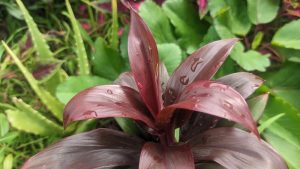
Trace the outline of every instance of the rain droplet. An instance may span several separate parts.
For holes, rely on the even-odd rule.
[[[112,90],[109,89],[108,88],[106,92],[109,94],[113,94]]]
[[[227,108],[232,110],[233,109],[233,105],[230,103],[226,101],[224,101],[223,105]]]
[[[187,85],[189,82],[189,78],[185,75],[183,76],[181,76],[180,79],[180,83],[183,85]]]
[[[203,59],[201,58],[194,58],[194,60],[190,68],[192,72],[195,72],[196,69],[199,64],[203,62]]]
[[[139,89],[142,89],[143,87],[143,85],[139,82],[137,82],[137,85]]]

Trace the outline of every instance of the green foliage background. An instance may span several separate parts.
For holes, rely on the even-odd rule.
[[[62,114],[64,105],[78,92],[92,86],[112,83],[123,71],[129,71],[127,48],[128,25],[129,15],[128,11],[121,9],[117,0],[110,0],[94,1],[90,0],[72,1],[64,1],[46,0],[40,1],[22,0],[1,0],[0,5],[0,39],[4,41],[0,45],[0,169],[18,168],[28,158],[43,149],[48,145],[65,136],[101,127],[113,126],[130,134],[137,134],[135,123],[127,119],[115,119],[93,120],[76,123],[64,131],[62,125]],[[216,78],[227,74],[242,71],[250,71],[264,78],[266,83],[253,95],[251,108],[264,107],[264,104],[252,104],[259,100],[255,96],[264,93],[270,94],[265,110],[258,122],[262,136],[268,142],[284,157],[291,169],[300,169],[300,58],[300,18],[292,12],[300,9],[300,3],[295,0],[207,0],[205,10],[198,8],[196,0],[166,0],[160,5],[151,0],[146,0],[139,6],[139,13],[148,25],[154,36],[157,43],[161,61],[165,63],[169,74],[190,54],[196,49],[214,40],[238,37],[240,41],[233,50],[230,56],[216,75]],[[102,7],[101,3],[111,4],[112,10]]]

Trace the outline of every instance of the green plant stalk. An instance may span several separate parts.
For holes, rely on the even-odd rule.
[[[96,27],[96,23],[94,15],[92,9],[90,5],[88,5],[87,10],[88,8],[88,12],[92,27],[95,28]],[[91,0],[87,0],[89,1]]]
[[[62,114],[64,106],[62,103],[61,103],[53,96],[47,91],[43,88],[38,85],[38,81],[37,81],[14,53],[7,45],[3,40],[2,43],[8,53],[13,59],[16,64],[30,85],[31,87],[38,96],[42,102],[55,117],[61,121],[62,121]]]
[[[73,28],[75,41],[76,45],[76,48],[75,48],[78,60],[79,74],[80,75],[88,75],[90,74],[88,58],[87,55],[83,41],[80,31],[79,24],[76,19],[70,4],[69,1],[70,0],[66,0],[67,12],[68,10],[69,18],[70,20]]]
[[[42,62],[43,61],[54,60],[54,56],[45,40],[42,35],[33,19],[25,7],[21,0],[16,0],[16,1],[22,12],[26,22],[28,26],[28,28],[32,38],[32,40],[34,43],[35,48]]]
[[[118,39],[119,41],[118,36],[118,13],[117,4],[117,0],[113,0],[111,1],[112,9],[112,22],[111,33],[110,42],[112,47],[116,49],[118,49],[118,43],[119,45]]]

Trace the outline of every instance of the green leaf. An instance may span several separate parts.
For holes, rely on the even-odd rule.
[[[3,162],[3,169],[12,169],[13,167],[13,163],[14,159],[12,154],[8,154],[5,158]]]
[[[39,112],[35,110],[29,105],[23,102],[21,99],[13,98],[13,101],[17,108],[17,109],[13,110],[9,109],[5,111],[9,121],[14,128],[34,134],[47,136],[48,135],[58,135],[62,134],[63,130],[61,126],[59,126],[50,120],[48,119]]]
[[[56,94],[57,98],[63,103],[65,104],[69,102],[69,100],[79,92],[90,87],[98,85],[102,85],[112,83],[109,80],[95,76],[72,76],[70,77],[69,77],[62,83],[57,87]]]
[[[274,36],[272,40],[272,43],[273,45],[282,47],[296,49],[300,49],[300,27],[300,19],[289,22],[289,23],[286,24],[277,31]]]
[[[262,40],[264,35],[263,32],[259,31],[255,36],[253,42],[252,40],[251,48],[254,50],[259,46]]]
[[[66,5],[69,16],[69,18],[71,22],[74,33],[75,45],[76,47],[74,48],[76,52],[78,60],[78,64],[79,72],[80,75],[86,75],[90,74],[88,58],[87,55],[83,41],[80,31],[79,24],[77,20],[76,19],[70,4],[69,1],[70,0],[66,0]]]
[[[211,15],[215,17],[215,18],[219,23],[219,24],[223,25],[229,29],[231,33],[238,35],[244,36],[245,35],[249,32],[251,27],[251,23],[248,17],[247,12],[247,5],[245,1],[237,0],[219,0],[217,1],[208,1],[208,7],[211,12]]]
[[[205,35],[203,39],[203,40],[200,45],[201,47],[209,43],[220,39],[220,38],[214,26],[210,26],[207,33]]]
[[[242,68],[248,71],[258,70],[259,71],[265,71],[268,66],[270,66],[270,64],[269,55],[263,55],[260,53],[256,51],[252,50],[246,51],[248,52],[243,52],[239,50],[233,50],[231,56],[231,58],[237,62]]]
[[[1,113],[0,116],[0,138],[7,134],[9,130],[9,124],[5,115]]]
[[[300,167],[300,159],[299,161],[300,153],[300,147],[292,144],[284,137],[282,137],[281,138],[280,133],[274,132],[267,131],[263,134],[265,139],[275,148],[286,161],[288,163],[289,169],[299,169]]]
[[[36,24],[24,5],[21,0],[16,0],[16,1],[22,12],[30,32],[35,49],[37,52],[42,62],[45,62],[49,60],[53,60],[53,54],[50,49],[43,36],[39,30]]]
[[[181,63],[182,59],[182,52],[179,46],[173,43],[167,43],[165,44],[158,44],[157,46],[159,54],[160,59],[165,65],[167,69],[169,74],[172,74],[179,64]]]
[[[7,144],[11,143],[14,143],[16,138],[19,136],[19,132],[13,131],[14,132],[10,132],[4,136],[5,137],[0,138],[0,143],[9,143]]]
[[[248,14],[250,19],[253,24],[262,24],[271,22],[277,15],[277,14],[279,7],[280,0],[247,0],[248,6]]]
[[[159,6],[151,0],[147,0],[140,6],[139,13],[140,15],[146,23],[147,25],[150,29],[155,39],[158,44],[163,43],[171,43],[176,41],[174,35],[173,35],[169,19],[160,6]],[[153,17],[153,14],[155,14],[155,17]]]
[[[48,108],[57,119],[62,120],[62,114],[64,105],[61,103],[53,96],[46,90],[38,85],[38,82],[32,75],[10,48],[7,45],[3,40],[2,42],[3,46],[5,47],[8,53],[13,59],[16,64],[24,76],[31,87],[41,100],[44,105]]]
[[[95,42],[95,51],[93,54],[92,65],[93,73],[97,75],[108,79],[113,80],[118,77],[119,74],[123,71],[124,67],[124,62],[119,52],[112,48],[108,46],[105,42],[103,38],[99,37]]]
[[[280,47],[276,46],[274,46],[275,51],[284,59],[282,60],[286,60],[284,61],[288,60],[288,61],[300,63],[300,50],[293,49],[289,48]]]
[[[177,34],[178,34],[180,38],[179,40],[179,44],[184,47],[185,50],[186,48],[187,53],[191,53],[197,49],[198,49],[203,37],[205,34],[208,28],[208,26],[206,22],[201,22],[198,16],[198,11],[194,4],[190,1],[184,0],[166,0],[163,5],[163,9],[166,14],[169,18],[174,26]]]

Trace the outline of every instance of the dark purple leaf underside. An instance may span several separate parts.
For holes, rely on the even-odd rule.
[[[75,135],[68,137],[57,143],[50,146],[41,152],[36,155],[32,157],[23,165],[22,169],[88,169],[95,168],[99,169],[106,168],[121,166],[130,166],[134,167],[138,166],[139,156],[143,143],[140,139],[126,135],[118,131],[113,130],[109,129],[97,129],[92,131]]]
[[[138,91],[138,89],[135,82],[134,78],[131,72],[125,72],[121,74],[114,82],[114,84],[122,86],[126,86],[131,88],[137,91]]]
[[[139,169],[193,169],[195,168],[194,163],[194,161],[191,150],[188,145],[183,145],[171,146],[167,147],[160,144],[159,144],[148,142],[143,146],[142,151],[140,157]]]
[[[233,128],[218,128],[209,130],[204,133],[199,135],[192,138],[189,142],[192,148],[193,154],[196,162],[207,161],[214,161],[218,163],[226,168],[235,169],[241,168],[246,169],[288,169],[286,164],[282,158],[266,143],[253,135],[242,130]]]
[[[226,59],[235,43],[239,40],[235,38],[236,39],[229,39],[216,41],[209,44],[201,48],[196,51],[191,55],[178,67],[170,78],[169,83],[168,81],[167,88],[165,94],[165,100],[164,104],[169,105],[173,103],[186,86],[197,80],[210,80],[212,77],[223,63],[225,59]]]
[[[130,30],[128,38],[128,51],[130,64],[132,71],[135,80],[141,96],[143,99],[146,105],[151,112],[154,117],[161,109],[162,103],[161,92],[159,74],[159,63],[157,47],[154,39],[149,29],[138,14],[131,8],[131,17]]]
[[[165,123],[169,121],[173,113],[172,109],[178,108],[196,111],[205,113],[226,119],[236,122],[242,125],[247,128],[258,136],[260,135],[257,130],[255,121],[254,121],[251,113],[246,102],[242,96],[237,92],[229,86],[218,83],[211,81],[199,81],[193,83],[184,90],[176,102],[176,104],[171,105],[167,107],[160,113],[158,118],[160,123]]]
[[[80,120],[96,118],[121,117],[129,118],[140,121],[146,124],[151,128],[155,128],[152,118],[150,114],[147,110],[140,97],[138,92],[128,87],[116,85],[101,85],[103,86],[98,86],[87,89],[81,92],[74,97],[72,99],[66,106],[64,112],[64,125],[65,127],[72,122]]]
[[[245,98],[249,97],[255,90],[263,84],[263,79],[251,73],[243,72],[239,72],[237,73],[233,73],[218,79],[217,81],[223,84],[227,85],[231,87],[237,91]]]

